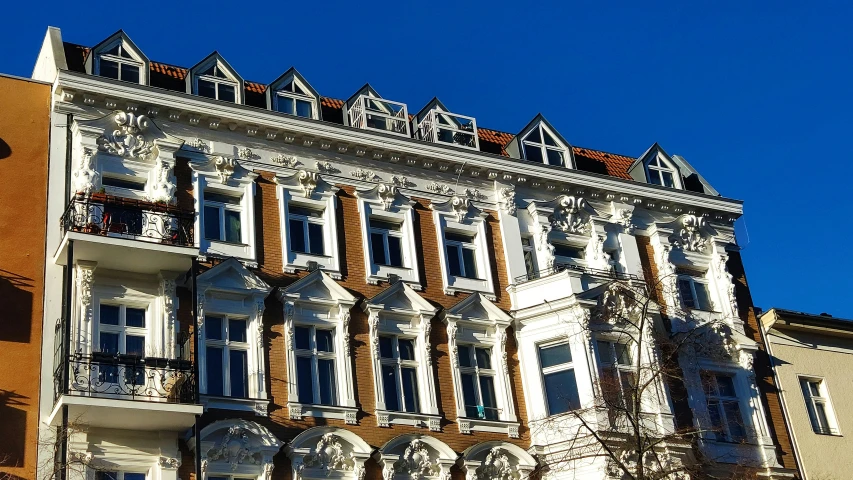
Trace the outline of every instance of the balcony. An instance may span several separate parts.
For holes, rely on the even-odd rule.
[[[90,355],[73,354],[58,364],[54,371],[55,405],[51,423],[58,421],[62,406],[69,406],[69,418],[87,425],[144,430],[178,430],[192,426],[196,414],[202,414],[203,407],[198,404],[193,366],[190,360],[130,356],[94,352]]]
[[[474,118],[466,116],[443,111],[433,107],[419,122],[416,131],[416,138],[427,142],[438,143],[479,150],[476,122]]]
[[[189,268],[192,257],[198,253],[194,235],[195,213],[172,206],[102,194],[78,195],[71,199],[60,221],[60,226],[63,240],[54,258],[55,263],[63,265],[67,262],[67,246],[70,241],[76,241],[74,253],[75,260],[79,259],[93,261],[106,268],[145,273],[154,273],[160,270],[180,270]],[[133,254],[129,255],[127,248],[134,248]]]
[[[576,264],[564,263],[555,263],[553,267],[536,271],[520,276],[514,278],[514,284],[518,284],[537,279],[542,278],[565,271],[573,271],[583,274],[605,278],[627,281],[638,282],[644,281],[635,274],[624,273],[618,272],[614,269],[603,270],[601,269],[595,269]]]
[[[405,104],[366,95],[360,95],[348,109],[348,115],[349,125],[356,128],[374,130],[410,137],[409,122],[407,108]]]

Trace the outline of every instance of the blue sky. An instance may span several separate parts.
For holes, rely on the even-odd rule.
[[[738,228],[754,302],[765,309],[774,306],[853,318],[853,303],[846,301],[853,267],[849,243],[853,230],[847,206],[853,169],[847,145],[853,126],[851,22],[853,5],[840,3],[766,2],[625,2],[447,2],[314,2],[264,7],[262,2],[149,2],[129,4],[110,2],[13,2],[6,6],[7,20],[0,32],[0,72],[29,77],[47,25],[61,28],[64,40],[91,46],[122,27],[151,59],[189,67],[216,49],[248,80],[268,83],[294,65],[321,94],[345,99],[368,80],[384,97],[405,102],[413,112],[437,95],[451,110],[476,117],[480,126],[516,132],[540,111],[573,144],[637,157],[656,140],[671,154],[684,155],[722,195],[745,200],[746,215]]]

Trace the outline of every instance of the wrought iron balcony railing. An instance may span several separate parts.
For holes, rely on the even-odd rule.
[[[194,212],[181,209],[174,206],[102,194],[82,195],[78,194],[70,202],[61,219],[60,226],[63,232],[72,231],[104,236],[133,239],[179,246],[194,246]]]
[[[551,268],[543,269],[523,275],[514,278],[514,283],[518,284],[537,279],[546,277],[553,274],[568,270],[578,271],[585,274],[595,276],[604,277],[621,280],[637,282],[643,282],[643,279],[634,274],[618,272],[614,269],[605,270],[586,267],[581,265],[564,263],[557,263]]]
[[[130,356],[99,353],[88,355],[74,354],[56,367],[54,374],[55,401],[63,395],[70,395],[183,404],[197,403],[195,392],[195,381],[192,362],[188,360]],[[63,386],[65,373],[67,373],[67,384]]]

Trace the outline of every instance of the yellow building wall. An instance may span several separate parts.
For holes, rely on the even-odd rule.
[[[791,426],[799,451],[806,480],[844,480],[853,478],[853,340],[802,332],[780,331],[773,329],[769,335],[776,370],[783,393]],[[813,431],[803,394],[799,382],[801,376],[822,378],[825,382],[839,430],[839,435],[828,435],[818,434]]]

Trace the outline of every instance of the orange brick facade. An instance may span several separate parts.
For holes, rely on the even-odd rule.
[[[0,161],[5,173],[0,179],[0,289],[0,421],[0,478],[23,479],[36,478],[39,389],[38,375],[41,351],[45,255],[44,251],[49,133],[50,85],[19,79],[0,76]]]
[[[306,417],[302,421],[290,420],[287,408],[287,371],[284,332],[283,304],[272,294],[267,298],[264,316],[264,340],[270,398],[269,418],[224,410],[210,410],[202,417],[202,426],[224,418],[245,418],[263,425],[284,442],[288,441],[305,429],[320,425],[332,425],[352,431],[374,447],[380,447],[395,436],[410,433],[428,434],[440,440],[460,453],[470,446],[484,441],[497,440],[514,443],[525,449],[530,446],[516,345],[509,330],[506,348],[515,410],[521,424],[518,439],[511,439],[504,433],[477,432],[471,435],[459,434],[446,328],[440,319],[433,317],[430,340],[439,412],[443,418],[440,432],[431,432],[424,428],[396,425],[386,428],[377,427],[367,313],[362,312],[360,302],[351,311],[350,331],[355,390],[359,408],[358,425],[347,425],[341,420]],[[307,273],[289,274],[283,273],[279,212],[273,173],[261,171],[256,183],[256,230],[258,242],[258,275],[272,287],[285,288]],[[338,209],[337,216],[342,279],[338,283],[359,299],[369,299],[385,289],[389,284],[371,285],[365,281],[361,221],[353,186],[337,185],[340,189],[337,195]],[[463,300],[468,294],[445,295],[443,291],[436,231],[428,200],[415,198],[416,253],[421,273],[422,296],[437,307],[448,308]],[[489,259],[495,284],[496,305],[507,311],[511,308],[506,290],[508,282],[500,232],[495,212],[488,212],[487,231],[489,237]],[[290,461],[281,451],[276,457],[273,478],[286,479],[291,477]],[[192,453],[184,450],[181,478],[194,478]],[[372,460],[366,463],[367,478],[381,478],[381,468]],[[183,325],[191,318],[190,298],[188,294],[179,314]],[[179,177],[179,200],[192,201],[183,186],[190,182]],[[453,478],[464,479],[464,472],[454,466]],[[177,175],[190,173],[178,167]]]

